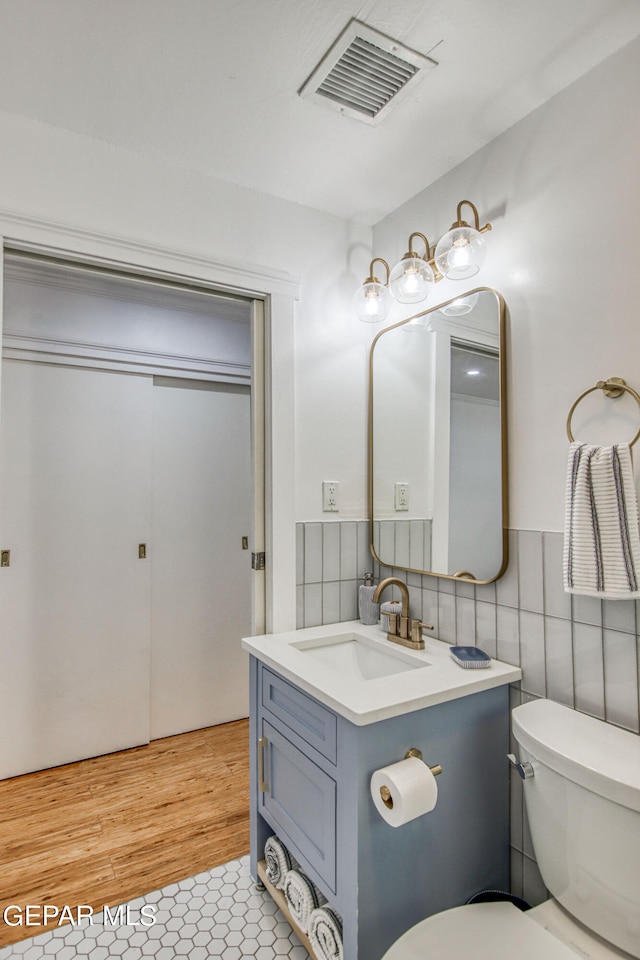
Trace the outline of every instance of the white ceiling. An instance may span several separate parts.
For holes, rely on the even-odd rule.
[[[0,0],[0,109],[289,200],[373,224],[595,65],[640,34],[640,0],[302,0]],[[298,90],[352,16],[438,61],[438,65],[378,125],[370,126],[298,97]]]

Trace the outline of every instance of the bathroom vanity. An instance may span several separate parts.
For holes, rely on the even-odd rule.
[[[509,683],[520,680],[520,670],[493,660],[489,669],[462,669],[451,659],[449,645],[429,638],[425,651],[407,650],[390,643],[380,629],[353,622],[242,640],[251,663],[251,872],[264,879],[263,851],[267,838],[275,832],[301,866],[343,919],[344,960],[379,960],[389,945],[417,920],[465,901],[482,889],[509,889],[508,789]],[[398,827],[391,827],[377,811],[369,791],[372,772],[402,759],[411,746],[421,750],[426,763],[443,767],[438,779],[438,801],[433,811]]]

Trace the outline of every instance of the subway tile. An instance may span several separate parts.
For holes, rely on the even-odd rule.
[[[353,580],[357,579],[358,572],[357,551],[358,546],[357,535],[357,526],[356,522],[347,521],[340,523],[340,580]]]
[[[518,610],[505,606],[497,606],[497,659],[515,666],[520,666],[519,625]]]
[[[496,581],[485,584],[476,584],[475,591],[476,599],[488,602],[496,603]]]
[[[519,602],[518,593],[518,535],[516,530],[508,530],[509,550],[509,563],[504,575],[496,583],[496,597],[498,605],[517,608]]]
[[[456,612],[455,597],[451,594],[438,592],[438,638],[443,641],[454,644],[457,642],[456,623]]]
[[[395,537],[396,525],[394,520],[382,520],[376,522],[379,537],[378,544],[379,544],[378,555],[382,561],[388,563],[391,559],[395,557]]]
[[[452,578],[438,577],[438,589],[440,593],[449,594],[455,594],[455,582]]]
[[[322,579],[324,583],[340,580],[340,530],[341,524],[338,522],[326,522],[322,524],[323,528],[322,545]]]
[[[457,596],[455,599],[456,613],[456,643],[463,645],[475,645],[476,641],[475,606],[475,600]]]
[[[304,584],[304,529],[305,525],[302,523],[296,523],[296,585]]]
[[[542,533],[528,530],[518,532],[518,574],[519,606],[521,610],[538,613],[542,613],[544,608]]]
[[[307,627],[321,625],[323,622],[322,616],[323,612],[322,605],[322,583],[306,584],[304,590],[304,626]]]
[[[636,601],[631,599],[623,599],[617,600],[605,599],[602,606],[603,618],[603,626],[608,629],[632,634],[636,634]]]
[[[472,599],[475,599],[475,583],[463,580],[455,580],[455,592],[458,597],[464,597]]]
[[[424,520],[424,569],[428,571],[432,569],[432,520]]]
[[[596,597],[578,594],[573,594],[571,598],[572,600],[572,618],[574,622],[594,625],[598,626],[602,626],[602,600]]]
[[[550,699],[574,708],[574,686],[572,624],[568,620],[551,617],[545,617],[545,626],[546,672],[547,695]]]
[[[421,618],[423,622],[432,625],[433,629],[427,632],[427,634],[439,639],[438,606],[438,594],[435,590],[423,587],[422,591],[421,606]]]
[[[359,619],[358,600],[358,592],[361,581],[355,580],[341,580],[340,585],[340,621],[347,621]]]
[[[497,658],[496,609],[495,604],[477,601],[475,606],[476,620],[476,643],[483,651],[493,658]]]
[[[420,520],[412,520],[408,521],[410,546],[409,557],[409,566],[417,570],[426,570],[429,568],[425,566],[424,543],[424,522]]]
[[[521,690],[519,685],[511,684],[509,688],[509,702],[510,710],[512,710],[523,702],[522,697]]]
[[[367,572],[376,572],[374,568],[374,559],[371,552],[370,545],[370,526],[369,521],[357,521],[357,579],[362,579]]]
[[[521,610],[519,626],[520,632],[520,651],[522,674],[521,684],[523,690],[541,697],[546,696],[544,617],[542,614]]]
[[[340,583],[336,581],[323,584],[322,593],[322,624],[328,624],[340,622]]]
[[[605,716],[604,697],[603,637],[601,628],[589,624],[575,623],[573,634],[575,708],[603,720]]]
[[[393,556],[397,565],[401,567],[410,567],[411,552],[410,551],[410,532],[409,521],[395,521],[394,525],[395,529],[395,548]]]
[[[611,630],[605,629],[603,633],[604,653],[605,720],[638,733],[640,728],[639,706],[637,644],[635,636]]]
[[[304,581],[306,584],[315,583],[320,583],[322,579],[322,523],[316,522],[305,524],[304,545]]]
[[[543,575],[544,597],[544,612],[549,616],[571,619],[571,595],[565,591],[563,579],[563,560],[564,538],[563,533],[545,532],[543,536]]]
[[[301,584],[296,587],[296,629],[300,629],[304,627],[304,588]]]
[[[410,619],[421,619],[421,590],[419,586],[413,585],[410,581],[410,575],[406,574],[406,579],[409,591],[409,615]]]

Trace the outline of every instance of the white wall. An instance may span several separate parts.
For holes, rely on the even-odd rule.
[[[297,476],[291,487],[298,497],[298,516],[306,518],[321,509],[319,480],[337,477],[343,481],[342,491],[351,511],[365,512],[364,482],[366,362],[372,330],[350,320],[350,303],[353,289],[365,277],[370,257],[370,228],[171,165],[165,165],[117,148],[46,125],[0,113],[0,148],[4,162],[0,182],[0,211],[26,215],[133,241],[137,241],[203,257],[284,271],[302,278],[301,297],[297,307],[295,329],[296,370]]]
[[[638,388],[640,384],[634,362],[640,343],[632,252],[613,263],[614,245],[631,236],[640,217],[640,194],[636,185],[640,156],[640,41],[635,42],[581,79],[380,223],[374,230],[376,253],[393,262],[403,254],[410,231],[420,229],[433,241],[452,223],[457,201],[467,196],[493,224],[486,266],[477,280],[504,293],[510,312],[509,375],[509,414],[511,526],[559,531],[562,527],[566,413],[575,396],[604,376],[622,376]],[[0,115],[0,146],[3,158],[0,209],[216,259],[238,262],[245,256],[251,263],[301,276],[302,284],[295,325],[296,469],[291,491],[299,520],[360,518],[366,516],[366,411],[369,344],[376,330],[351,318],[352,291],[368,272],[370,231],[365,227],[175,167],[163,165],[93,140],[9,115]],[[321,480],[340,480],[341,513],[321,514]],[[446,281],[439,286],[439,300],[463,292]],[[593,440],[621,439],[609,431]],[[627,424],[636,414],[631,404]]]
[[[402,255],[411,231],[424,231],[433,243],[451,226],[458,200],[470,198],[478,207],[482,221],[491,220],[486,267],[466,288],[481,282],[503,293],[510,313],[508,380],[511,527],[553,531],[562,530],[564,482],[567,448],[565,424],[570,405],[581,392],[609,375],[624,377],[636,390],[640,389],[640,324],[638,317],[637,225],[640,221],[640,41],[636,41],[572,85],[374,227],[374,253],[392,261]],[[607,409],[601,426],[574,418],[574,436],[593,443],[630,439],[638,424],[638,411],[632,400],[608,401],[598,391],[581,407],[588,415]],[[446,299],[454,283],[441,283],[438,299]],[[630,249],[615,262],[615,251],[627,241]]]

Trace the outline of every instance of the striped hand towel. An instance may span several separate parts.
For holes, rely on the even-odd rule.
[[[278,889],[283,889],[286,873],[297,865],[285,845],[281,842],[277,836],[273,835],[267,839],[264,851],[266,866],[266,872],[267,878],[272,885]]]
[[[307,933],[309,920],[313,910],[323,905],[327,900],[307,876],[297,870],[293,869],[287,872],[284,881],[284,894],[292,917],[302,932]]]
[[[567,592],[614,599],[640,597],[640,543],[638,509],[630,447],[627,443],[610,446],[597,446],[574,442],[570,445],[567,472],[564,547],[564,587]]]
[[[343,925],[340,917],[330,906],[326,905],[313,910],[309,918],[308,935],[315,957],[319,960],[343,960],[344,955],[343,948]]]

